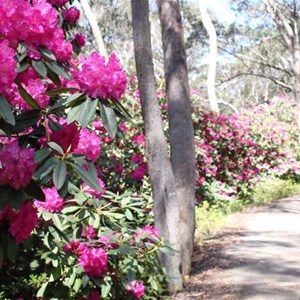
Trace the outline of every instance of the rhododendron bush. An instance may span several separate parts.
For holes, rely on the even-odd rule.
[[[84,46],[86,39],[82,34],[70,34],[81,13],[69,0],[5,0],[0,2],[0,298],[9,299],[54,299],[147,299],[161,292],[166,278],[157,260],[157,249],[169,251],[152,225],[153,220],[150,197],[145,199],[133,193],[118,193],[119,189],[111,185],[106,187],[106,175],[100,158],[105,150],[104,145],[123,133],[123,124],[118,124],[117,119],[130,120],[121,100],[127,85],[127,74],[123,71],[114,53],[108,60],[94,52],[85,57],[77,56],[80,48]],[[142,180],[147,168],[142,156],[135,155],[131,160],[141,168],[133,171],[132,178]],[[106,190],[113,187],[112,192]]]
[[[193,116],[195,133],[196,167],[196,199],[199,205],[204,201],[208,201],[213,204],[222,205],[239,198],[251,202],[252,192],[256,184],[272,176],[299,181],[300,177],[299,152],[298,148],[296,123],[294,113],[295,109],[292,99],[277,97],[263,107],[244,111],[237,115],[226,116],[222,115],[217,116],[209,112],[207,108],[201,104],[201,98],[198,94],[192,93],[193,105]],[[120,128],[127,139],[119,140],[114,140],[106,136],[107,143],[103,145],[103,152],[100,156],[102,172],[107,178],[106,183],[109,189],[123,191],[129,189],[134,190],[138,193],[150,193],[147,169],[147,165],[144,159],[145,155],[145,144],[143,132],[139,95],[134,77],[132,77],[123,104],[127,107],[133,118],[135,125],[128,122],[121,123]],[[164,122],[166,118],[166,107],[164,93],[158,88],[157,94],[161,102],[162,115]],[[165,127],[166,137],[168,125],[165,121]],[[104,128],[99,127],[104,132]]]

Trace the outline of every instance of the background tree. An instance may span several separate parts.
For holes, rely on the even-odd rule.
[[[185,48],[183,36],[183,31],[180,7],[178,0],[158,0],[159,15],[162,29],[162,37],[164,57],[164,64],[166,89],[168,109],[169,130],[171,151],[171,159],[172,169],[174,173],[176,188],[180,211],[180,227],[178,229],[181,247],[182,265],[182,275],[189,275],[191,268],[191,258],[193,249],[194,233],[195,195],[195,168],[194,163],[195,159],[194,146],[194,137],[193,124],[191,116],[191,105],[189,95],[188,73],[187,69]]]
[[[179,218],[178,201],[176,193],[175,182],[171,164],[168,154],[166,141],[164,134],[161,114],[156,91],[150,34],[149,11],[149,5],[148,1],[142,0],[131,0],[132,7],[134,43],[136,65],[145,130],[148,162],[154,201],[155,223],[159,231],[160,235],[164,237],[176,251],[173,257],[164,253],[160,253],[160,258],[167,270],[170,276],[169,285],[169,289],[174,291],[182,289],[182,284],[180,272],[180,266],[181,262],[180,255],[180,245],[177,230],[180,225]]]

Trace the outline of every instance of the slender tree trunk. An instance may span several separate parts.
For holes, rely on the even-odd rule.
[[[219,108],[216,96],[215,87],[216,70],[217,64],[217,37],[215,28],[207,11],[206,4],[206,0],[199,0],[199,5],[203,24],[209,36],[210,49],[209,58],[209,64],[207,82],[207,89],[210,106],[211,111],[219,114]]]
[[[300,49],[295,49],[294,53],[293,66],[293,92],[295,101],[297,108],[297,118],[298,136],[298,141],[300,145],[300,56],[299,58],[300,53]]]
[[[170,135],[171,153],[171,162],[175,180],[177,196],[179,201],[180,215],[180,225],[178,228],[178,233],[180,238],[182,261],[182,275],[189,275],[191,268],[191,259],[193,250],[194,234],[195,192],[195,169],[194,134],[191,110],[185,48],[184,47],[182,23],[179,4],[178,0],[157,0],[159,10],[159,14],[162,30],[162,34],[166,88],[168,107],[168,114]]]
[[[136,66],[140,92],[140,96],[145,129],[148,161],[154,201],[154,207],[155,223],[161,236],[164,237],[177,252],[172,256],[160,252],[160,257],[161,261],[166,268],[170,276],[169,283],[169,290],[174,291],[182,289],[182,283],[180,271],[180,246],[177,231],[180,226],[179,221],[179,211],[174,178],[172,169],[167,150],[167,146],[164,134],[161,114],[156,93],[154,71],[150,35],[149,10],[149,5],[148,0],[131,0],[132,12],[132,20]]]
[[[80,3],[85,15],[88,20],[92,30],[96,43],[99,53],[107,59],[108,58],[108,54],[102,37],[101,31],[98,25],[95,15],[92,10],[88,2],[88,0],[80,0]]]

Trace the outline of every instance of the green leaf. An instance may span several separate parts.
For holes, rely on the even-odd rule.
[[[99,184],[97,179],[92,172],[89,172],[83,169],[82,167],[75,164],[71,163],[72,166],[75,171],[84,182],[90,187],[96,190],[101,192],[102,190]]]
[[[128,121],[132,124],[135,125],[132,119],[132,117],[126,108],[117,100],[112,100],[113,103],[119,110],[125,118]]]
[[[59,161],[58,158],[54,157],[51,157],[47,160],[46,160],[34,174],[34,177],[38,178],[42,178],[49,174],[56,166],[57,165]]]
[[[52,219],[56,227],[61,231],[63,231],[63,227],[61,222],[57,214],[53,214],[52,217]]]
[[[65,214],[69,214],[74,212],[80,209],[80,207],[76,206],[68,206],[64,208],[63,207],[62,213]]]
[[[81,113],[82,103],[81,105],[71,108],[67,115],[67,119],[68,123],[71,123],[75,121],[79,120]]]
[[[43,283],[41,287],[38,291],[36,296],[37,298],[42,297],[43,297],[48,284],[48,282],[44,282],[46,283]]]
[[[59,161],[59,162],[56,166],[53,173],[53,180],[54,184],[58,191],[59,190],[63,187],[63,186],[66,180],[67,171],[67,167],[65,162],[63,161]]]
[[[41,61],[32,60],[31,62],[32,66],[37,73],[43,78],[46,78],[47,76],[47,69],[44,63]]]
[[[23,191],[21,190],[16,190],[11,187],[7,185],[5,186],[0,186],[0,211],[4,209],[6,205],[6,204],[10,204],[13,209],[19,209],[23,201],[25,196]]]
[[[47,66],[47,75],[51,80],[52,82],[58,86],[62,85],[61,84],[61,82],[59,76],[54,72]]]
[[[82,284],[83,288],[87,286],[89,282],[89,276],[85,275],[82,277]]]
[[[128,220],[132,221],[134,218],[131,211],[128,209],[125,210],[125,215]]]
[[[18,63],[17,66],[17,73],[21,73],[28,69],[29,65],[30,67],[29,63],[24,63],[22,64]]]
[[[54,62],[50,63],[46,62],[47,65],[50,70],[56,74],[68,80],[71,80],[72,78],[68,72],[62,67],[57,64],[58,63],[52,63]]]
[[[3,119],[8,123],[14,126],[16,122],[15,121],[14,115],[13,115],[11,106],[9,105],[7,101],[4,97],[4,96],[0,94],[0,114]]]
[[[41,201],[45,201],[45,196],[43,191],[38,184],[37,184],[32,180],[27,186],[23,188],[23,189],[27,195],[32,197],[33,198]]]
[[[47,59],[51,61],[56,61],[56,57],[55,56],[47,47],[43,46],[42,45],[39,49],[40,52],[43,58]]]
[[[82,105],[81,104],[82,108],[79,118],[79,123],[82,127],[86,127],[90,122],[94,116],[96,112],[96,110],[98,106],[99,101],[98,99],[94,100],[92,100],[89,98],[88,97]]]
[[[48,119],[48,120],[48,124],[51,130],[54,131],[60,130],[63,129],[63,128],[64,127],[57,122],[52,121],[54,120]]]
[[[67,177],[63,185],[58,191],[59,195],[63,198],[66,197],[67,193],[68,195],[69,183],[68,179]]]
[[[50,221],[48,220],[52,219],[52,213],[45,211],[43,211],[42,214],[42,216],[45,221]],[[50,246],[47,246],[45,243],[46,246],[50,248]]]
[[[107,106],[100,102],[99,105],[100,105],[100,109],[101,117],[103,125],[111,137],[115,137],[117,130],[118,126],[117,125],[116,116],[113,109]]]
[[[75,91],[78,91],[78,89],[74,88],[63,87],[61,88],[50,90],[46,92],[45,93],[45,94],[50,96],[55,95],[62,94]]]
[[[64,155],[64,151],[61,146],[54,142],[49,142],[48,144],[50,148],[54,149],[56,151],[62,155]]]
[[[22,86],[19,81],[16,80],[16,82],[18,86],[18,90],[21,96],[25,101],[25,102],[33,108],[36,109],[41,109],[39,105],[35,100]]]
[[[16,256],[17,252],[17,244],[15,239],[7,232],[5,234],[5,243],[6,247],[7,257],[10,261],[15,261]]]
[[[66,103],[65,101],[65,105],[67,105],[69,107],[73,106],[83,99],[84,99],[85,95],[85,93],[81,92],[79,93],[77,93],[73,94],[67,98]]]
[[[47,148],[39,150],[38,149],[35,153],[34,158],[34,162],[38,164],[39,163],[49,156],[52,152],[51,149]]]
[[[81,278],[76,278],[73,288],[76,293],[80,290],[82,282]]]
[[[59,278],[61,275],[61,269],[62,268],[58,267],[54,269],[53,269],[50,276],[49,281],[50,282],[52,282],[58,279],[59,279]]]

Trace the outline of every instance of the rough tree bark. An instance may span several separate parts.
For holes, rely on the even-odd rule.
[[[195,193],[195,166],[194,135],[193,124],[191,114],[191,105],[189,95],[188,73],[187,71],[186,56],[183,38],[183,30],[179,4],[179,0],[157,0],[162,31],[162,37],[164,57],[164,64],[168,112],[171,152],[171,162],[175,180],[177,197],[178,197],[180,213],[180,225],[178,228],[178,234],[180,239],[182,262],[181,271],[184,276],[189,274],[191,269],[191,260],[193,249],[194,237]]]
[[[203,24],[209,36],[210,51],[209,54],[209,63],[207,81],[207,89],[210,106],[210,110],[215,113],[219,114],[220,111],[216,95],[215,86],[216,77],[217,59],[217,37],[215,28],[207,11],[206,4],[206,0],[199,0],[199,6]]]
[[[96,19],[95,15],[92,10],[88,2],[88,0],[80,0],[80,3],[84,13],[91,27],[96,43],[99,53],[107,59],[108,58],[108,54],[103,40],[101,32]]]
[[[174,178],[172,169],[167,150],[167,145],[165,139],[160,109],[156,93],[153,61],[150,34],[149,11],[149,5],[148,0],[131,0],[132,12],[132,20],[136,66],[139,86],[143,117],[144,121],[147,150],[147,154],[154,201],[154,207],[155,223],[161,236],[164,237],[177,252],[172,256],[160,252],[160,259],[170,276],[169,283],[169,290],[174,291],[182,289],[182,281],[180,271],[180,249],[177,231],[180,226],[179,221],[179,211]]]

